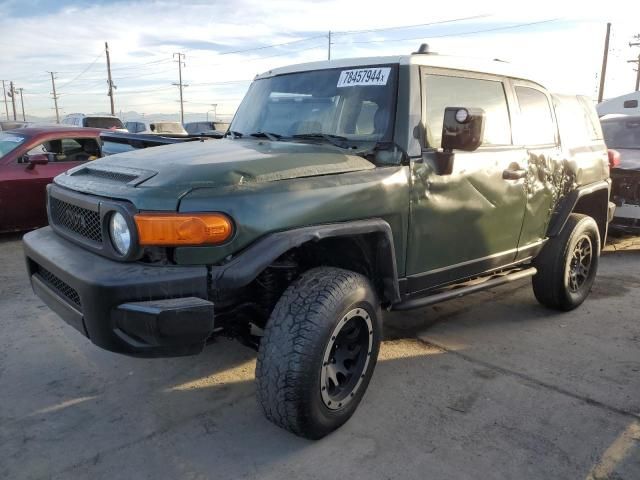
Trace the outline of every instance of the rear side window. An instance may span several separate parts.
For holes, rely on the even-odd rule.
[[[554,95],[553,98],[560,136],[560,140],[563,145],[572,148],[581,146],[603,140],[602,131],[599,120],[592,103],[587,98],[579,96]]]
[[[520,107],[521,119],[519,137],[519,143],[526,145],[547,145],[556,143],[555,129],[551,109],[546,95],[542,92],[533,88],[516,86],[515,89],[518,102]]]
[[[429,74],[425,76],[424,86],[426,97],[427,136],[429,145],[434,148],[440,147],[441,141],[444,111],[446,107],[482,108],[485,112],[486,118],[483,145],[508,145],[512,144],[510,118],[504,88],[501,81],[468,78]]]

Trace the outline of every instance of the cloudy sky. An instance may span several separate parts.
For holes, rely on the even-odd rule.
[[[461,0],[447,2],[331,0],[212,0],[208,1],[64,0],[0,0],[0,79],[12,80],[23,89],[26,113],[43,117],[53,115],[50,71],[55,71],[61,113],[109,111],[104,42],[109,41],[115,90],[116,113],[134,111],[148,115],[178,113],[177,64],[172,57],[175,52],[185,53],[185,111],[205,116],[215,103],[218,115],[232,114],[255,74],[281,65],[327,59],[327,31],[332,30],[332,58],[410,53],[424,40],[438,53],[509,61],[533,72],[553,91],[596,95],[607,20],[613,23],[605,98],[632,91],[636,74],[628,60],[640,54],[640,48],[627,45],[640,30],[640,5],[630,1],[566,2],[541,0],[529,3]]]

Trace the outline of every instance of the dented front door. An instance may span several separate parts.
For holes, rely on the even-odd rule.
[[[426,153],[424,159],[413,164],[412,173],[412,194],[407,272],[410,277],[410,289],[416,291],[469,276],[513,262],[515,258],[526,204],[525,181],[522,175],[526,153],[523,149],[490,149],[469,153],[456,153],[452,175],[437,175],[433,168],[433,154]]]
[[[427,67],[421,71],[422,80],[423,118],[427,146],[422,159],[412,162],[412,191],[407,263],[408,289],[414,292],[471,276],[512,263],[516,257],[526,203],[525,182],[528,158],[526,150],[513,144],[511,125],[513,94],[508,80],[497,76]],[[451,175],[438,175],[436,167],[436,149],[440,147],[443,115],[445,107],[482,108],[485,112],[485,127],[482,147],[473,152],[456,152]]]

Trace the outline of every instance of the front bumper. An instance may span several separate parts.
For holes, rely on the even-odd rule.
[[[50,308],[99,347],[128,355],[149,357],[190,355],[201,351],[214,329],[213,303],[207,300],[207,267],[150,266],[138,263],[113,261],[82,249],[57,235],[49,226],[24,235],[23,240],[28,272],[33,290]]]

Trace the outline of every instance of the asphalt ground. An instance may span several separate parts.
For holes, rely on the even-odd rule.
[[[264,419],[254,397],[255,353],[231,340],[219,339],[198,356],[174,359],[134,359],[102,351],[64,323],[33,295],[26,277],[19,235],[0,236],[0,479],[234,479],[239,478],[282,479],[640,479],[640,237],[617,237],[602,255],[599,275],[589,298],[581,308],[569,313],[556,313],[538,306],[527,280],[416,311],[385,315],[385,338],[377,368],[368,391],[353,418],[337,432],[317,442],[307,441],[277,428]]]

